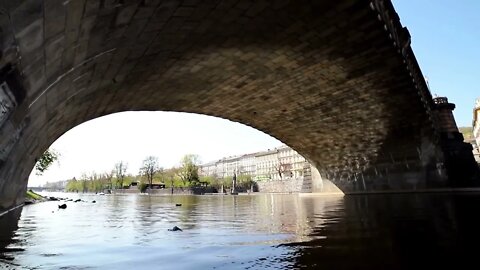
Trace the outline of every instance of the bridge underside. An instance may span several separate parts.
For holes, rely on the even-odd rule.
[[[18,1],[2,0],[0,13],[1,79],[7,81],[13,101],[0,120],[0,209],[18,203],[36,158],[61,135],[82,122],[114,112],[143,110],[191,112],[221,117],[249,125],[273,136],[292,147],[316,165],[322,177],[330,179],[345,191],[404,189],[444,186],[446,182],[441,176],[441,152],[437,145],[430,111],[431,99],[420,73],[407,38],[389,1],[273,1],[176,1],[128,0],[120,1],[80,0]]]

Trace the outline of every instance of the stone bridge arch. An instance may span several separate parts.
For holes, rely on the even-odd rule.
[[[76,125],[100,116],[123,111],[148,110],[176,111],[211,115],[246,124],[273,136],[294,148],[317,166],[322,177],[331,179],[345,191],[398,189],[444,185],[444,180],[436,166],[442,161],[431,113],[432,100],[412,51],[408,31],[402,27],[390,1],[343,0],[339,1],[235,1],[83,0],[44,0],[10,1],[4,0],[0,2],[1,82],[5,85],[1,101],[4,105],[0,126],[0,193],[2,208],[15,204],[26,186],[27,177],[36,159],[54,140]]]

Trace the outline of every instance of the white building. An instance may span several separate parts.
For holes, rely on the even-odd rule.
[[[200,166],[200,175],[207,176],[213,176],[219,178],[231,177],[235,173],[238,175],[250,175],[255,181],[269,181],[289,179],[303,176],[304,168],[309,165],[305,159],[294,150],[287,146],[282,146],[277,148],[265,151],[220,159],[220,160],[204,164]]]
[[[200,175],[207,176],[213,176],[217,178],[221,178],[230,177],[234,175],[234,173],[238,174],[253,175],[255,172],[255,162],[253,154],[246,154],[246,155],[226,157],[219,160],[207,163],[200,166]]]
[[[477,163],[480,163],[480,150],[478,144],[475,142],[472,143],[474,157]]]
[[[255,175],[256,171],[256,169],[255,154],[247,154],[241,156],[238,161],[238,165],[237,170],[238,174],[243,175]]]
[[[475,103],[475,105],[473,113],[473,135],[476,141],[476,145],[479,146],[480,146],[480,98],[478,98]]]
[[[205,176],[216,176],[217,174],[217,161],[212,162],[206,163],[200,166],[199,170],[199,174]]]

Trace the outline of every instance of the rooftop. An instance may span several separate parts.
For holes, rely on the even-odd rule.
[[[256,157],[270,154],[278,152],[283,150],[290,149],[287,145],[283,145],[272,149],[268,149],[264,151],[261,151],[253,153],[238,155],[221,158],[221,159],[205,163],[201,165],[203,167],[216,165],[214,164],[219,163],[227,161],[233,161],[238,160],[242,158],[252,157]]]

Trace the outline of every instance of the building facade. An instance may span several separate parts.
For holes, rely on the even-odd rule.
[[[473,113],[473,134],[475,138],[477,147],[478,146],[480,146],[480,98],[478,98],[475,103],[475,105]]]
[[[475,139],[475,143],[473,144],[474,152],[474,156],[477,162],[480,163],[480,112],[480,98],[478,98],[477,100],[476,98],[475,106],[473,112],[473,135]]]
[[[218,178],[232,177],[234,174],[241,175],[249,175],[254,180],[258,182],[265,181],[270,181],[285,180],[303,177],[305,169],[310,167],[310,165],[303,156],[299,154],[294,150],[287,146],[282,146],[274,149],[269,149],[265,151],[242,155],[223,158],[219,160],[207,163],[200,166],[200,175],[205,176],[212,176]]]

